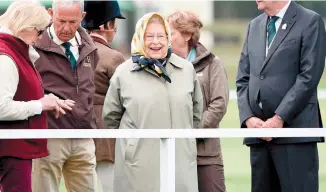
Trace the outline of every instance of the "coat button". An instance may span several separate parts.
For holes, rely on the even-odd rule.
[[[262,75],[260,78],[262,80],[266,77]]]

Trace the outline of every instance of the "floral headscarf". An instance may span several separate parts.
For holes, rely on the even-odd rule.
[[[140,67],[139,67],[138,71],[139,71],[147,67],[155,72],[166,80],[171,83],[171,80],[168,75],[166,71],[164,66],[169,58],[172,52],[171,45],[171,34],[170,29],[168,23],[164,17],[158,13],[156,12],[151,12],[153,13],[148,13],[143,16],[136,24],[135,33],[133,37],[131,45],[131,49],[132,59],[134,63],[138,63]],[[157,16],[162,18],[164,22],[164,26],[167,34],[168,42],[168,50],[164,58],[160,59],[153,59],[149,58],[147,54],[145,52],[145,44],[144,37],[147,26],[149,21],[153,16]]]

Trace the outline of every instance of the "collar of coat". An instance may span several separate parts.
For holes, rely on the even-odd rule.
[[[194,65],[198,64],[199,62],[203,60],[207,57],[211,55],[211,51],[210,53],[201,43],[198,43],[196,46],[196,58],[193,62]]]
[[[91,36],[92,39],[96,42],[108,47],[108,48],[113,49],[108,43],[107,45],[107,42],[103,40],[103,39],[96,36]]]
[[[63,51],[60,47],[60,45],[57,45],[50,37],[50,36],[47,29],[42,35],[40,40],[37,41],[34,46],[39,49],[45,51],[52,52],[56,53],[65,57],[65,53]],[[93,41],[93,40],[82,27],[79,27],[78,30],[77,30],[80,35],[81,39],[81,45],[79,46],[80,56],[79,60],[83,59],[85,57],[97,49]]]
[[[196,72],[200,71],[206,67],[207,66],[211,64],[216,56],[209,51],[200,43],[198,43],[196,47],[196,53],[197,51],[196,58],[192,63],[193,64],[196,71]]]

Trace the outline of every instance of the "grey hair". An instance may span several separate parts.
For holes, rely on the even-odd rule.
[[[84,0],[53,0],[52,5],[53,12],[56,12],[58,5],[65,6],[67,6],[80,5],[81,9],[81,15],[84,11]]]
[[[149,19],[148,24],[151,23],[158,23],[164,25],[165,25],[164,20],[161,16],[157,15],[154,15]]]

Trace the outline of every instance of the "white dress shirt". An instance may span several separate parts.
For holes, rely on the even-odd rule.
[[[77,30],[75,38],[73,38],[70,40],[68,41],[72,44],[71,45],[70,49],[74,56],[76,60],[77,61],[78,61],[79,55],[79,50],[78,48],[81,44],[81,37]],[[56,34],[54,30],[54,28],[52,24],[49,30],[50,30],[51,35],[50,36],[50,39],[52,34],[53,39],[52,39],[56,44],[60,46],[60,48],[63,50],[64,54],[66,50],[65,49],[62,45],[64,42],[59,39]]]
[[[12,121],[28,119],[29,117],[43,113],[42,112],[42,104],[39,100],[23,102],[24,101],[14,101],[13,98],[15,95],[19,81],[19,77],[18,70],[15,63],[9,56],[5,55],[0,55],[0,115],[0,121]],[[37,58],[37,52],[29,45],[29,54],[34,56],[33,57],[32,61],[34,65],[36,60],[39,56]],[[8,29],[4,27],[0,27],[0,33],[6,33],[12,35],[12,32]]]
[[[279,28],[281,24],[285,14],[291,2],[291,0],[289,0],[287,4],[274,16],[278,16],[279,17],[277,21],[275,23],[276,30],[276,34],[273,39],[270,45],[271,46],[277,34]],[[268,32],[266,35],[267,39],[266,37],[266,57],[268,53],[270,47],[268,47]],[[259,102],[259,106],[262,110],[263,106],[262,108],[262,104],[263,103]]]
[[[276,34],[273,39],[270,45],[271,46],[277,34],[279,28],[281,24],[285,14],[291,2],[291,0],[289,0],[287,4],[274,16],[278,16],[279,17],[277,21],[275,23],[276,30]],[[266,56],[270,47],[268,47],[268,39],[266,39]],[[268,33],[267,36],[265,37],[268,37]]]

